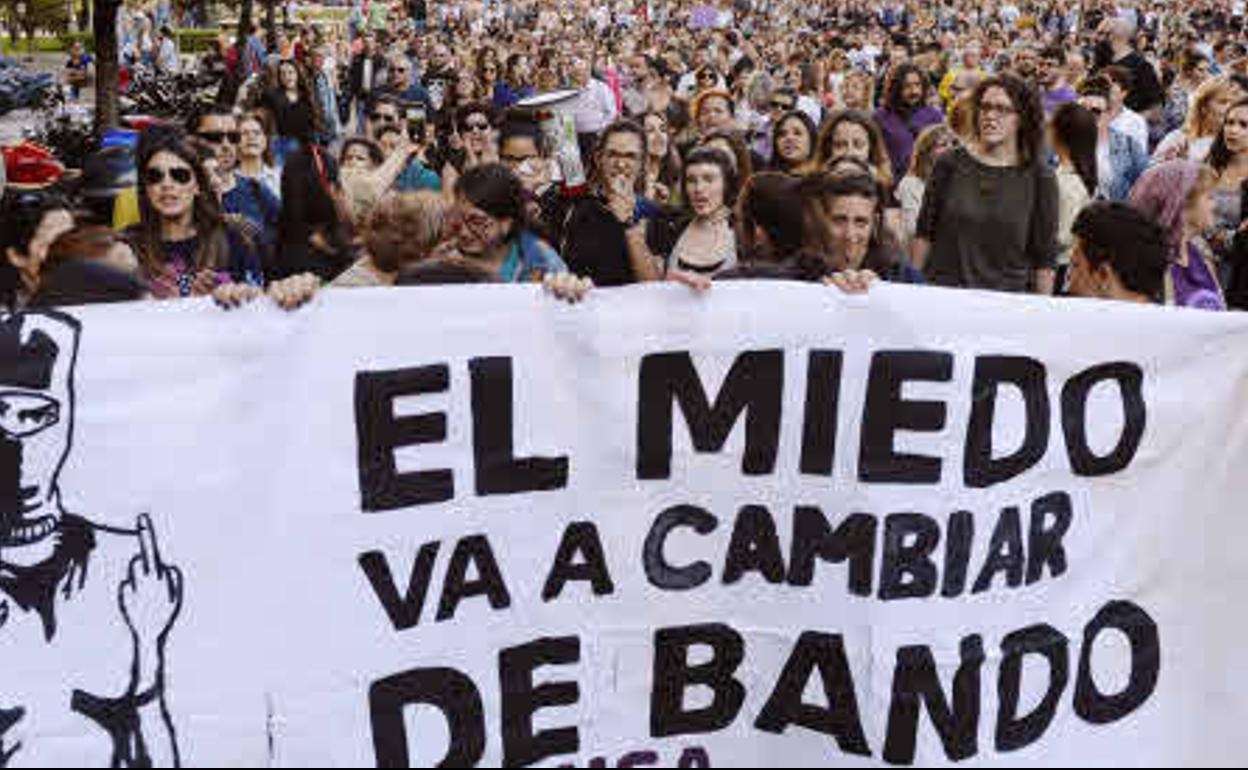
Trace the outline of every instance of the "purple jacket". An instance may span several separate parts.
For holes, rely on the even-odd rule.
[[[925,105],[914,112],[908,121],[903,120],[900,116],[884,108],[877,110],[874,116],[882,131],[892,163],[894,183],[903,178],[907,172],[915,140],[920,132],[927,127],[943,122],[944,116],[941,110],[931,105]]]

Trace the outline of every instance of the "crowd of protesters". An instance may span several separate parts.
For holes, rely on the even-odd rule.
[[[13,178],[56,161],[8,151],[10,185],[0,215],[0,292],[10,306],[209,295],[231,305],[267,290],[284,305],[295,305],[323,287],[493,282],[544,282],[560,295],[578,299],[587,289],[670,279],[700,289],[731,278],[814,280],[860,291],[873,280],[1012,292],[1099,297],[1218,310],[1248,308],[1248,63],[1243,1],[1158,2],[764,0],[588,3],[581,0],[370,3],[354,6],[346,27],[309,24],[222,40],[207,62],[222,78],[218,101],[181,121],[147,126],[133,147],[102,151],[91,158],[75,186]],[[574,132],[551,134],[531,97],[560,92]]]

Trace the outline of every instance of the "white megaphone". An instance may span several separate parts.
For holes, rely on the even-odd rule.
[[[578,144],[572,108],[572,104],[579,92],[575,90],[561,90],[536,95],[519,101],[514,107],[530,112],[537,122],[546,146],[550,148],[559,166],[564,186],[569,190],[576,190],[585,186],[587,182]]]

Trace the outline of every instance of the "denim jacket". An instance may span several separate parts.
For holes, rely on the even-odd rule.
[[[1099,192],[1108,200],[1121,202],[1127,199],[1134,184],[1147,168],[1149,160],[1145,150],[1129,136],[1119,131],[1110,129],[1109,152],[1113,174],[1112,180],[1108,185],[1107,189],[1103,187]]]

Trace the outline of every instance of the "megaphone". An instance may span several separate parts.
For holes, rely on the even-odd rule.
[[[536,95],[519,101],[514,107],[532,114],[539,127],[546,145],[551,148],[559,166],[565,188],[574,191],[585,187],[587,182],[576,134],[572,105],[579,92],[575,90],[560,90]]]

